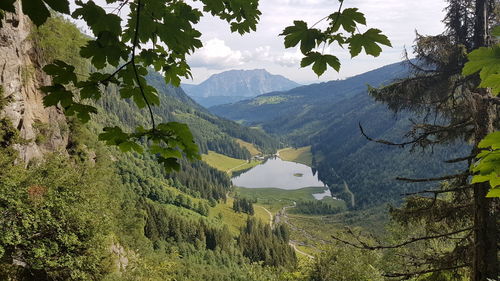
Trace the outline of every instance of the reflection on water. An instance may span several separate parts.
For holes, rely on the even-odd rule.
[[[292,162],[284,161],[279,158],[269,158],[266,162],[251,169],[232,179],[234,185],[242,187],[255,188],[272,187],[284,189],[297,189],[305,187],[318,186],[325,186],[322,182],[318,180],[317,175],[313,175],[311,168],[302,164]],[[303,174],[300,177],[296,176],[298,174]]]

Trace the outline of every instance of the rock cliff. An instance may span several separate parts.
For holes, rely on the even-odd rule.
[[[25,144],[17,145],[16,149],[20,152],[20,158],[27,163],[32,159],[39,157],[48,152],[61,151],[67,146],[69,132],[66,119],[61,109],[53,107],[45,108],[43,104],[43,93],[38,89],[42,86],[50,84],[50,78],[41,69],[44,63],[41,52],[37,48],[30,35],[34,27],[29,18],[22,14],[20,3],[16,2],[18,14],[7,13],[2,22],[3,26],[0,30],[0,85],[3,89],[4,98],[8,99],[9,103],[5,109],[0,115],[5,116],[10,119],[12,123],[20,132],[20,136],[26,140]]]

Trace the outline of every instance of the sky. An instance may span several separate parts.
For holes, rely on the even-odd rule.
[[[192,68],[194,79],[183,82],[198,84],[213,74],[232,69],[250,69],[263,68],[274,74],[280,74],[299,83],[306,84],[331,80],[342,79],[402,60],[404,48],[411,50],[415,36],[415,31],[425,35],[434,35],[442,32],[444,27],[441,21],[444,16],[445,0],[346,0],[343,7],[357,7],[366,16],[367,26],[380,29],[388,36],[392,43],[392,48],[384,47],[381,55],[376,58],[364,55],[351,59],[348,51],[336,47],[327,51],[338,56],[342,64],[340,72],[330,70],[318,78],[310,68],[300,68],[301,55],[296,48],[285,49],[283,45],[283,37],[279,35],[285,27],[292,24],[294,20],[304,20],[310,25],[338,9],[339,2],[335,0],[260,0],[260,8],[262,15],[256,32],[242,36],[230,33],[228,24],[220,20],[209,16],[203,18],[197,27],[202,33],[202,40],[204,47],[191,56],[188,61]],[[366,29],[361,28],[361,32]]]
[[[330,70],[318,78],[310,68],[300,68],[301,55],[297,48],[285,49],[283,45],[284,37],[278,36],[286,26],[292,25],[294,20],[304,20],[310,25],[322,18],[338,10],[339,0],[260,0],[259,7],[262,14],[256,31],[242,36],[237,33],[231,33],[226,22],[209,15],[204,16],[196,28],[203,34],[201,38],[204,46],[187,59],[192,69],[193,79],[188,80],[184,79],[183,83],[198,84],[205,80],[211,75],[233,69],[265,69],[273,74],[279,74],[299,83],[306,84],[347,78],[389,64],[401,61],[405,48],[411,51],[416,31],[424,35],[433,35],[441,33],[445,27],[441,21],[444,16],[445,0],[345,0],[344,7],[355,7],[365,14],[367,21],[367,27],[361,27],[359,31],[363,32],[368,28],[379,28],[392,42],[392,48],[384,47],[381,55],[375,58],[364,54],[352,59],[347,51],[336,46],[325,51],[339,57],[342,65],[340,72]]]

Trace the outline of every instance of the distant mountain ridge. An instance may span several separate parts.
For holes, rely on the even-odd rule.
[[[346,185],[355,197],[356,207],[362,208],[388,202],[400,202],[402,193],[414,191],[420,186],[393,180],[397,177],[408,177],[419,178],[439,175],[454,170],[456,166],[443,165],[443,160],[464,156],[465,144],[451,144],[447,147],[436,147],[433,151],[433,155],[416,153],[412,155],[409,148],[391,147],[367,141],[361,134],[358,124],[361,123],[371,137],[379,139],[388,139],[395,142],[401,141],[411,124],[410,119],[418,120],[418,116],[404,111],[396,116],[383,104],[375,102],[367,93],[368,84],[374,87],[390,84],[394,79],[408,76],[408,67],[403,63],[396,63],[346,79],[298,87],[285,92],[272,92],[247,100],[232,104],[215,106],[210,108],[213,113],[234,120],[243,121],[246,125],[262,128],[267,132],[284,137],[292,146],[311,146],[313,157],[313,164],[318,171],[320,179],[329,185],[331,190],[343,198],[341,193],[348,194],[345,190]]]
[[[251,98],[265,93],[277,91],[286,91],[301,85],[280,75],[275,75],[268,72],[264,69],[256,69],[252,70],[232,70],[213,75],[203,82],[198,85],[188,84],[181,84],[184,91],[196,101],[206,107],[222,104],[236,102],[245,99]]]

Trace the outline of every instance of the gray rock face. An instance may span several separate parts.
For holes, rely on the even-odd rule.
[[[60,109],[54,107],[48,108],[43,107],[43,93],[38,89],[42,86],[50,84],[50,78],[41,71],[43,60],[40,53],[30,38],[30,33],[33,26],[29,18],[21,14],[21,5],[18,0],[16,8],[19,14],[7,13],[3,21],[3,26],[0,30],[0,85],[3,89],[3,95],[11,101],[4,109],[0,116],[9,118],[12,123],[20,132],[21,137],[27,140],[27,144],[19,145],[15,148],[20,152],[20,158],[27,163],[32,159],[39,157],[48,152],[63,151],[68,143],[68,127],[65,116]]]
[[[280,75],[273,75],[263,69],[256,69],[254,70],[232,70],[213,75],[199,85],[183,84],[182,87],[185,92],[203,105],[204,98],[211,105],[224,103],[224,97],[232,97],[229,102],[240,100],[257,96],[266,93],[276,91],[285,91],[300,86],[300,84],[294,82]]]

